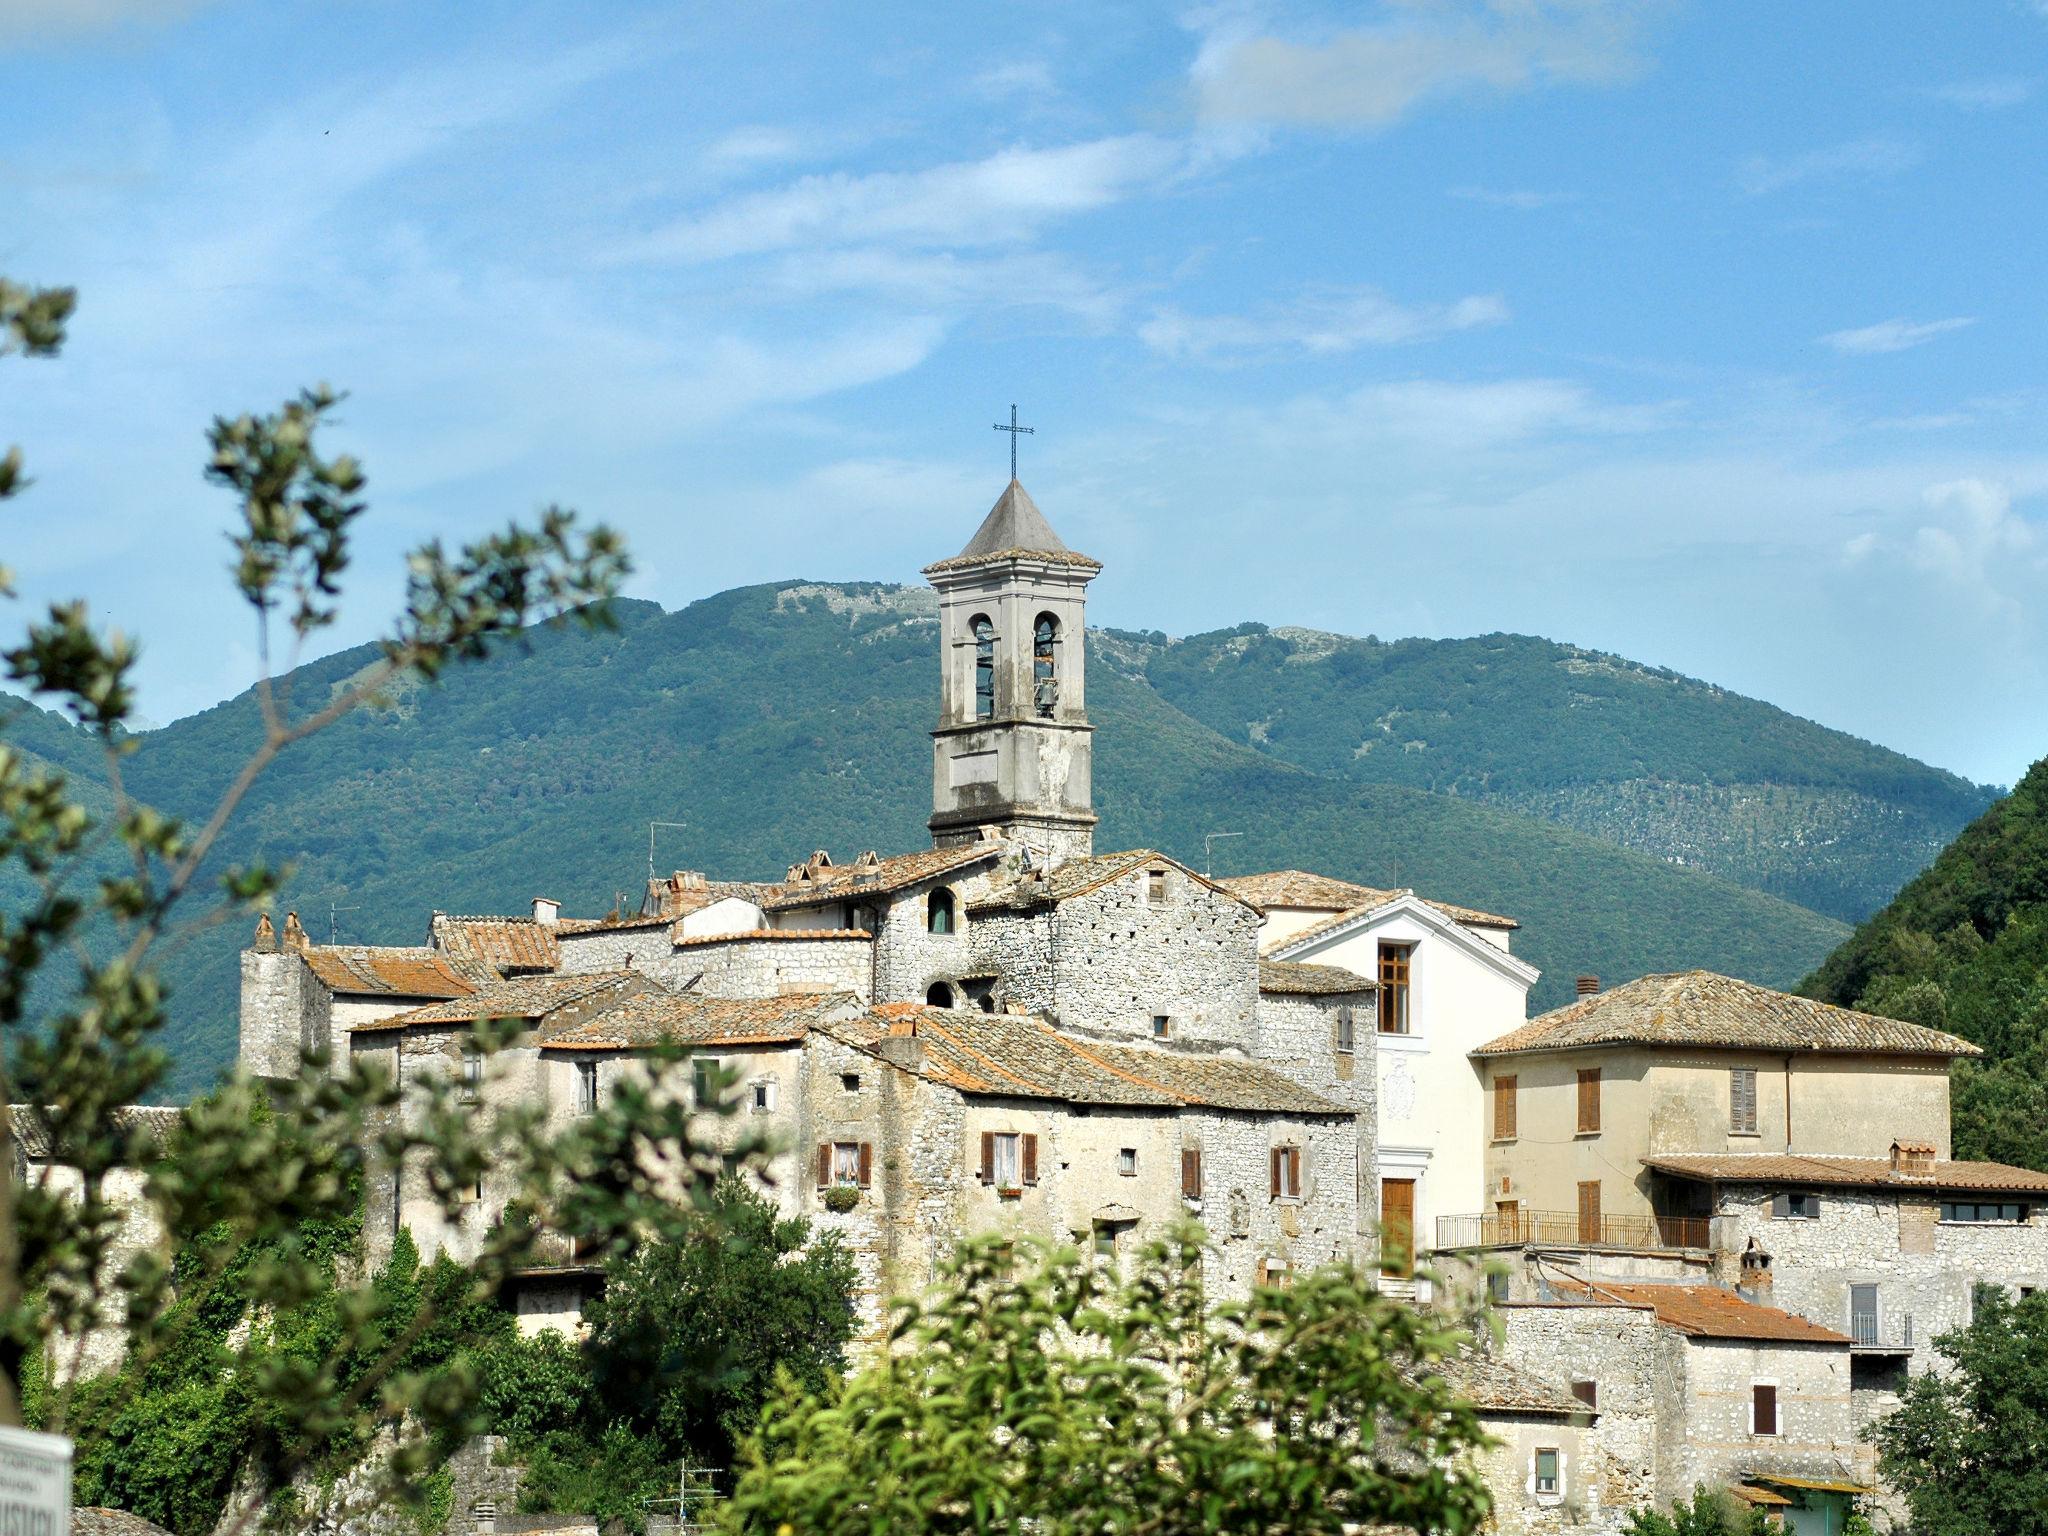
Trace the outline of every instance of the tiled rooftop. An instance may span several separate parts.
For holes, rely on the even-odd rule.
[[[828,901],[852,901],[864,896],[887,894],[1001,855],[1006,846],[998,842],[977,842],[942,848],[934,848],[886,858],[866,858],[844,865],[808,863],[793,867],[791,880],[777,887],[759,902],[765,911],[789,910]]]
[[[622,998],[614,1005],[567,1028],[546,1031],[541,1043],[552,1048],[623,1049],[660,1044],[729,1046],[790,1043],[805,1039],[815,1023],[856,1013],[860,1005],[852,993],[793,994],[760,999],[730,999],[653,989]]]
[[[490,965],[500,971],[556,969],[561,963],[553,924],[543,924],[530,917],[460,916],[436,912],[430,923],[430,943],[453,959]]]
[[[1024,875],[968,906],[969,912],[1000,910],[1028,910],[1080,897],[1144,868],[1165,867],[1249,906],[1243,898],[1220,883],[1212,881],[1156,850],[1139,849],[1095,855],[1068,861],[1047,872],[1040,870]]]
[[[1560,1287],[1567,1295],[1649,1309],[1666,1324],[1691,1337],[1763,1341],[1850,1345],[1850,1337],[1784,1311],[1749,1302],[1732,1291],[1715,1286],[1601,1282],[1564,1282]]]
[[[1535,1414],[1552,1417],[1593,1417],[1593,1411],[1564,1388],[1549,1383],[1496,1356],[1469,1349],[1429,1367],[1442,1377],[1458,1396],[1484,1410]]]
[[[427,947],[315,946],[298,951],[321,984],[334,993],[384,996],[412,999],[440,999],[464,996],[497,977],[495,972],[478,963],[463,963]]]
[[[1327,965],[1259,960],[1259,990],[1266,993],[1308,995],[1336,995],[1372,992],[1375,985],[1349,969]]]
[[[676,934],[672,944],[677,949],[735,942],[812,942],[842,940],[868,941],[873,936],[867,930],[853,929],[755,929],[728,933],[689,935]]]
[[[1274,947],[1291,947],[1305,940],[1321,936],[1377,911],[1403,897],[1412,897],[1451,921],[1464,926],[1514,930],[1520,926],[1516,920],[1445,902],[1419,897],[1411,890],[1378,890],[1362,887],[1368,894],[1355,904],[1319,920],[1279,941]]]
[[[1768,1050],[1956,1057],[1981,1055],[1980,1048],[1959,1037],[1908,1023],[1849,1010],[1705,971],[1648,976],[1556,1009],[1478,1047],[1471,1054],[1481,1057],[1544,1050],[1563,1050],[1615,1044],[1687,1045]]]
[[[481,988],[464,997],[447,1000],[386,1018],[352,1026],[353,1031],[381,1030],[424,1025],[471,1023],[487,1019],[542,1020],[559,1011],[609,989],[626,988],[638,990],[656,985],[648,979],[629,971],[531,975],[505,979]]]
[[[40,1159],[51,1156],[51,1145],[47,1126],[39,1108],[33,1105],[13,1104],[8,1107],[10,1129],[26,1157]],[[182,1119],[183,1110],[176,1106],[146,1106],[134,1105],[115,1110],[112,1115],[116,1123],[125,1127],[139,1127],[160,1145]]]
[[[1791,1154],[1737,1154],[1696,1155],[1657,1155],[1641,1159],[1645,1166],[1655,1171],[1705,1181],[1732,1183],[1751,1182],[1837,1188],[1883,1188],[2048,1194],[2048,1173],[1990,1162],[1932,1160],[1924,1172],[1904,1173],[1895,1171],[1889,1159]]]

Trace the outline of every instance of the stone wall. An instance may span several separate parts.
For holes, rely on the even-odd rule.
[[[1857,1439],[1851,1397],[1851,1361],[1847,1346],[1697,1338],[1687,1342],[1686,1357],[1685,1445],[1677,1466],[1663,1468],[1659,1501],[1668,1504],[1698,1483],[1718,1486],[1766,1472],[1867,1485],[1874,1483],[1874,1452]],[[1752,1388],[1756,1382],[1773,1382],[1777,1387],[1778,1433],[1768,1437],[1751,1432]]]
[[[286,1078],[295,1075],[305,1054],[332,1039],[331,997],[294,949],[245,949],[240,956],[239,1055],[241,1066],[258,1077]]]
[[[966,1006],[989,990],[989,979],[978,977],[966,984],[961,978],[984,968],[976,963],[974,936],[969,929],[981,919],[968,916],[967,905],[986,896],[1004,867],[994,856],[1008,851],[997,845],[989,862],[905,888],[874,905],[874,1002],[924,1002],[934,982],[949,984],[953,1006]],[[928,931],[928,902],[933,891],[943,887],[954,897],[953,931],[943,935]]]
[[[1528,1373],[1565,1389],[1580,1381],[1593,1381],[1598,1418],[1585,1443],[1578,1486],[1588,1506],[1618,1513],[1648,1505],[1657,1495],[1661,1417],[1670,1414],[1672,1404],[1659,1404],[1660,1379],[1676,1375],[1681,1363],[1672,1353],[1672,1337],[1646,1309],[1566,1302],[1504,1305],[1496,1313],[1503,1327],[1502,1351],[1506,1359]]]
[[[1588,1449],[1594,1433],[1564,1418],[1481,1410],[1481,1424],[1496,1443],[1473,1454],[1473,1468],[1492,1493],[1494,1505],[1488,1531],[1498,1536],[1562,1536],[1566,1533],[1608,1532],[1616,1528],[1617,1512],[1605,1509],[1597,1502],[1598,1478],[1588,1476]],[[1534,1462],[1538,1449],[1556,1450],[1559,1458],[1559,1488],[1555,1494],[1537,1493]]]

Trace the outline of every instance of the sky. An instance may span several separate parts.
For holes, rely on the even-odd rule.
[[[224,577],[231,503],[201,480],[206,425],[325,381],[349,393],[325,440],[365,462],[371,492],[334,648],[372,638],[397,605],[406,550],[431,537],[458,544],[557,502],[622,530],[638,562],[628,591],[672,608],[735,585],[791,578],[903,581],[962,546],[1007,479],[1007,411],[1022,411],[1021,477],[1068,544],[1103,560],[1090,621],[1185,635],[1251,620],[1383,637],[1529,632],[1673,668],[1994,784],[2048,752],[2048,320],[2039,283],[2048,230],[2048,0],[1601,3],[1597,0],[1158,6],[1086,3],[652,5],[354,0],[0,0],[0,273],[81,290],[64,356],[0,362],[0,441],[21,444],[36,487],[0,511],[0,547],[29,610],[73,595],[142,644],[141,712],[160,724],[237,693],[256,676],[255,628]]]

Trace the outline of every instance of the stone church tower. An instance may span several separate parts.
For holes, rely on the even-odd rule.
[[[934,736],[934,812],[928,824],[938,847],[972,841],[986,825],[1022,843],[1052,865],[1088,855],[1092,849],[1091,734],[1085,708],[1085,590],[1101,563],[1066,548],[1018,480],[1012,480],[962,553],[923,570],[940,597],[942,716]]]

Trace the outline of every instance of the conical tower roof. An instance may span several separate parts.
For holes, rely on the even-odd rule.
[[[960,554],[929,567],[927,571],[955,568],[1006,558],[1034,558],[1058,563],[1099,567],[1100,563],[1069,549],[1051,527],[1038,506],[1018,480],[1012,479]]]

